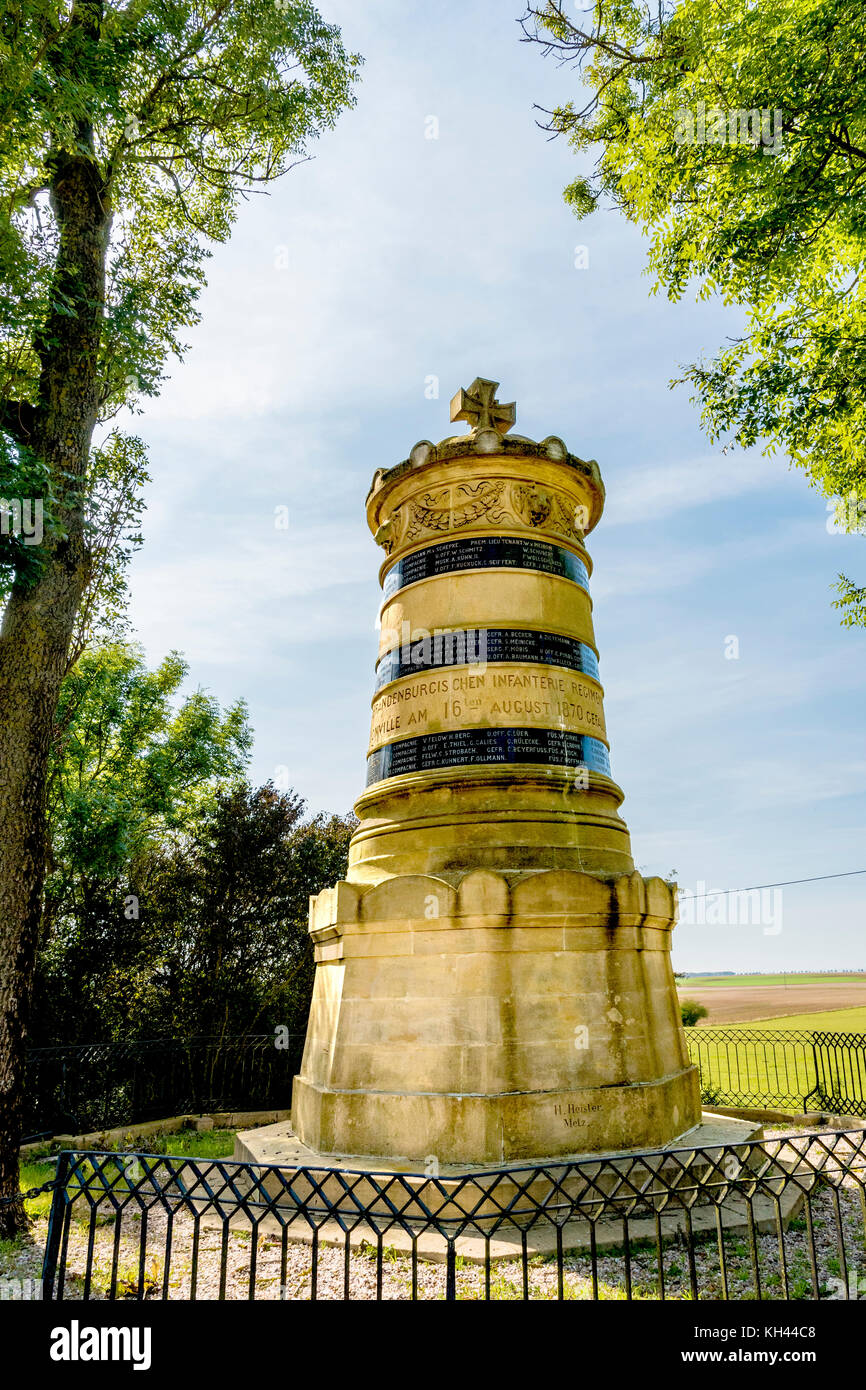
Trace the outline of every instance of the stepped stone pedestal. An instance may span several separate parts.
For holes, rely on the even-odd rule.
[[[597,464],[572,455],[557,436],[538,442],[510,434],[515,409],[495,400],[496,383],[480,378],[452,401],[452,418],[469,422],[469,434],[415,445],[407,461],[375,475],[366,507],[370,529],[383,549],[381,631],[368,755],[368,787],[359,800],[346,880],[312,899],[310,921],[317,966],[306,1048],[291,1100],[295,1139],[324,1162],[352,1156],[367,1164],[486,1165],[667,1146],[702,1123],[698,1075],[687,1054],[670,960],[670,938],[676,915],[676,886],[637,874],[611,771],[589,589],[592,564],[584,541],[601,516],[604,492]]]
[[[696,1075],[685,1048],[669,961],[674,902],[671,887],[658,878],[645,881],[636,873],[605,879],[568,868],[513,874],[475,869],[461,876],[399,875],[373,887],[342,883],[315,900],[311,928],[317,952],[316,990],[302,1069],[293,1091],[293,1126],[304,1143],[320,1153],[373,1155],[452,1163],[495,1163],[601,1150],[653,1147],[691,1129],[701,1119]]]

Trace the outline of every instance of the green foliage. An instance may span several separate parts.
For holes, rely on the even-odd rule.
[[[4,601],[15,578],[29,586],[41,571],[44,552],[40,539],[57,533],[50,469],[28,449],[13,444],[0,432],[0,605]],[[26,505],[25,516],[14,513],[15,502],[21,507]],[[36,502],[41,505],[41,516],[36,514]]]
[[[577,178],[564,191],[564,199],[579,219],[589,215],[596,209],[596,199],[589,180],[582,178]]]
[[[127,574],[130,560],[143,541],[140,526],[144,506],[142,490],[150,480],[146,450],[141,439],[115,429],[90,453],[84,491],[85,533],[87,537],[91,569],[90,580],[80,608],[68,666],[73,666],[89,641],[120,640],[127,632]]]
[[[99,1137],[98,1142],[92,1145],[92,1150],[101,1153],[112,1151],[133,1156],[138,1155],[165,1155],[201,1159],[232,1158],[236,1130],[216,1127],[209,1130],[181,1129],[162,1134],[151,1134],[137,1135],[131,1130],[126,1133],[122,1140],[110,1139],[105,1135]],[[51,1147],[57,1152],[60,1146],[55,1138]],[[129,1174],[134,1184],[136,1180],[134,1167]],[[122,1171],[118,1184],[129,1186],[129,1182],[123,1182]],[[45,1170],[50,1178],[53,1171],[46,1166]],[[35,1164],[35,1153],[30,1159],[31,1164]],[[78,1146],[78,1152],[87,1151],[82,1146]]]
[[[106,283],[95,357],[82,340],[85,369],[76,390],[94,370],[100,419],[159,391],[169,356],[183,357],[185,330],[196,322],[209,243],[228,240],[241,203],[302,160],[343,109],[353,104],[360,59],[345,53],[338,29],[325,23],[308,0],[138,0],[125,4],[93,1],[19,0],[3,12],[0,46],[0,335],[0,496],[39,497],[51,519],[76,506],[77,476],[39,458],[39,441],[51,411],[76,409],[74,402],[45,399],[46,384],[60,346],[55,325],[81,318],[89,292],[73,265],[58,272],[62,225],[71,243],[105,257]],[[68,169],[84,160],[100,193],[98,209],[111,211],[107,245],[101,228],[63,224],[57,194]],[[16,576],[28,583],[37,573],[37,547],[1,543],[0,562],[7,589]],[[86,492],[106,481],[96,458]]]
[[[343,876],[354,819],[320,816],[305,822],[301,798],[268,786],[254,790],[241,781],[252,741],[243,701],[223,712],[215,700],[199,690],[180,698],[188,666],[177,652],[150,671],[137,647],[112,642],[87,650],[62,685],[49,791],[50,863],[32,1035],[33,1044],[269,1030],[281,1024],[298,1033],[304,1031],[314,970],[307,928],[308,896]]]
[[[187,1157],[201,1160],[233,1158],[236,1130],[215,1128],[213,1130],[197,1131],[190,1129],[137,1141],[129,1147],[152,1154]]]
[[[72,666],[87,642],[96,637],[117,638],[126,632],[127,574],[130,558],[142,543],[140,523],[144,506],[142,490],[149,479],[146,449],[141,439],[114,429],[90,452],[84,485],[78,494],[67,492],[67,501],[78,501],[82,507],[84,532],[89,553],[90,577],[79,614],[68,662]],[[61,539],[64,533],[53,492],[50,470],[27,448],[14,445],[0,432],[0,512],[7,514],[5,524],[0,516],[0,606],[7,599],[15,582],[28,588],[43,574],[47,551],[43,542]],[[20,507],[27,501],[23,516],[17,516],[9,509],[15,500]],[[33,533],[38,523],[39,539],[35,545]]]
[[[54,0],[22,0],[6,16],[0,54],[0,84],[6,95],[0,107],[0,258],[7,290],[0,300],[0,322],[6,330],[5,376],[21,399],[36,390],[37,356],[26,344],[39,341],[59,235],[46,187],[59,152],[81,151],[80,121],[87,121],[95,160],[109,185],[114,216],[102,350],[103,406],[109,408],[157,390],[167,354],[183,352],[177,333],[196,320],[195,301],[203,280],[204,239],[227,240],[241,199],[284,173],[352,101],[360,59],[345,54],[338,30],[326,24],[307,0],[193,3],[189,0],[137,0],[131,4],[84,4],[59,7]]]
[[[31,1161],[21,1164],[19,1172],[20,1190],[25,1191],[40,1187],[54,1179],[56,1172],[54,1164]],[[25,1201],[25,1210],[29,1218],[47,1216],[51,1206],[52,1196],[50,1191]]]
[[[836,588],[840,596],[833,602],[833,606],[841,610],[842,614],[841,622],[843,626],[866,626],[866,587],[857,587],[847,577],[840,575]]]
[[[305,1032],[315,963],[307,927],[309,897],[345,875],[354,817],[322,816],[303,822],[304,802],[291,792],[281,793],[269,785],[256,789],[239,785],[220,793],[184,843],[158,852],[139,868],[143,940],[147,948],[150,991],[141,995],[142,1006],[164,1036],[223,1035],[288,1027],[290,1033]]]
[[[143,1279],[139,1261],[119,1262],[114,1285],[115,1297],[120,1300],[137,1300],[157,1296],[163,1282],[164,1266],[156,1257],[152,1257],[144,1263]],[[106,1271],[102,1273],[102,1278],[93,1280],[95,1291],[105,1297],[109,1297],[111,1289],[111,1280]]]
[[[566,135],[581,154],[593,153],[595,168],[572,183],[564,196],[582,217],[604,197],[649,234],[649,267],[670,298],[677,300],[694,281],[702,298],[714,295],[746,309],[746,330],[711,359],[684,367],[682,379],[692,384],[711,438],[746,448],[762,440],[768,452],[782,448],[824,494],[866,501],[866,280],[862,275],[866,229],[866,37],[860,8],[843,0],[777,0],[771,5],[742,5],[736,0],[687,0],[655,6],[624,0],[612,6],[596,1],[583,11],[552,2],[529,10],[523,21],[526,36],[560,59],[578,63],[589,97],[579,110],[572,103],[549,112],[550,129]],[[839,606],[848,625],[866,624],[863,591],[841,577]]]
[[[184,828],[219,784],[228,784],[243,773],[252,743],[245,703],[239,702],[223,714],[216,700],[200,689],[176,702],[189,668],[180,654],[173,651],[154,671],[148,670],[140,648],[113,642],[87,650],[63,682],[57,713],[57,733],[50,766],[49,805],[54,871],[49,884],[50,916],[61,910],[90,884],[117,878],[131,861],[166,833]]]
[[[708,1011],[706,1007],[696,1001],[684,999],[680,1001],[682,1023],[684,1027],[694,1027],[700,1018],[708,1017]]]
[[[252,738],[243,701],[222,712],[216,700],[200,690],[179,698],[188,667],[179,653],[173,653],[151,672],[138,647],[109,642],[86,651],[62,684],[48,786],[50,847],[43,931],[45,946],[39,973],[43,988],[53,981],[42,1002],[43,1015],[36,1027],[50,1030],[52,1017],[60,1033],[87,1039],[86,1028],[100,1016],[103,989],[115,970],[119,982],[130,956],[129,927],[133,901],[129,884],[132,866],[169,838],[183,836],[220,786],[229,786],[244,773]]]

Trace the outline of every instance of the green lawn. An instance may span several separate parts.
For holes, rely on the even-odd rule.
[[[767,1019],[724,1026],[726,1040],[714,1041],[703,1027],[685,1030],[692,1060],[699,1064],[706,1104],[803,1110],[806,1097],[815,1090],[819,1080],[810,1041],[776,1041],[772,1035],[798,1031],[812,1031],[866,1034],[866,1008]],[[827,1054],[826,1065],[831,1069],[825,1080],[837,1097],[866,1098],[863,1053],[840,1049]],[[845,1109],[818,1094],[805,1103],[808,1109]]]
[[[207,1159],[232,1158],[236,1131],[227,1129],[214,1129],[204,1131],[186,1130],[163,1136],[148,1139],[126,1146],[136,1148],[141,1152]]]
[[[20,1187],[22,1191],[41,1186],[55,1177],[55,1164],[31,1161],[20,1166],[19,1175]],[[51,1193],[48,1192],[26,1202],[25,1209],[28,1215],[32,1217],[47,1216],[51,1205]]]
[[[762,1020],[752,1020],[730,1025],[718,1024],[719,1027],[728,1026],[740,1029],[759,1029],[779,1031],[794,1030],[811,1030],[831,1032],[858,1033],[866,1033],[866,1005],[852,1008],[773,1017]]]
[[[109,1146],[114,1150],[128,1148],[151,1154],[164,1154],[206,1160],[232,1157],[236,1130],[215,1129],[208,1131],[185,1130],[166,1135],[144,1139],[138,1145],[132,1140],[127,1144]],[[55,1176],[55,1165],[36,1157],[32,1157],[21,1166],[19,1178],[21,1190],[26,1190],[43,1185]],[[25,1207],[30,1217],[47,1216],[51,1203],[51,1193],[46,1193],[27,1202]]]
[[[677,980],[677,988],[681,991],[686,991],[690,988],[727,987],[759,987],[810,984],[855,983],[866,984],[866,972],[842,974],[769,974],[739,975],[719,977],[695,976]]]

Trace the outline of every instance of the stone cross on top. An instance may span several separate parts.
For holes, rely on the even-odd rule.
[[[502,404],[496,400],[496,392],[500,383],[477,377],[467,391],[461,388],[452,399],[450,409],[451,422],[467,421],[473,431],[493,428],[503,435],[514,425],[516,418],[516,403]]]

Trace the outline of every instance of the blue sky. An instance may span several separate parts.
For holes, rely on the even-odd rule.
[[[216,248],[190,353],[134,426],[149,444],[152,466],[143,552],[134,560],[132,619],[151,662],[178,648],[191,662],[191,678],[227,703],[243,695],[256,733],[253,780],[287,775],[312,810],[348,810],[362,787],[376,644],[379,554],[365,526],[364,501],[374,469],[404,460],[415,440],[451,434],[447,401],[478,374],[501,381],[501,399],[518,401],[517,431],[535,438],[559,433],[576,454],[598,459],[609,495],[606,514],[590,539],[596,626],[614,776],[623,788],[636,863],[647,873],[676,871],[682,886],[701,892],[866,868],[866,742],[863,728],[866,658],[864,635],[840,629],[830,587],[841,568],[863,583],[863,539],[834,534],[825,501],[779,456],[724,455],[708,444],[685,389],[667,389],[678,368],[737,329],[737,316],[717,305],[651,297],[642,236],[610,210],[578,224],[560,196],[577,169],[575,154],[537,129],[533,102],[550,105],[574,92],[574,77],[519,41],[518,9],[494,0],[424,5],[395,0],[323,0],[321,8],[366,60],[358,105],[281,184],[244,207],[231,245]],[[781,920],[679,926],[673,951],[676,969],[790,969],[864,966],[865,876],[783,890]],[[430,375],[440,378],[439,400],[424,396]],[[738,638],[739,658],[726,659],[726,638]],[[288,507],[288,528],[274,526],[278,507]]]

